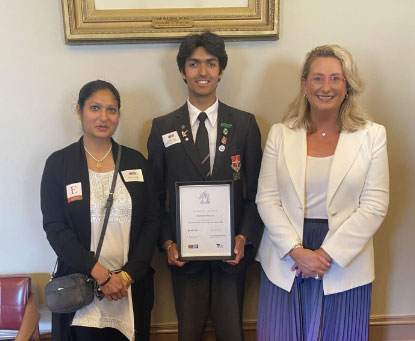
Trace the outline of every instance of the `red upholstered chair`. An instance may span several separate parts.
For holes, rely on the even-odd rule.
[[[31,291],[31,280],[30,276],[20,275],[2,275],[0,278],[0,340],[13,340],[24,341],[39,340],[39,331],[38,324],[40,315],[37,309],[34,297]]]

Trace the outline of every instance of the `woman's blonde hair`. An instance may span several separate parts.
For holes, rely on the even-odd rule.
[[[338,118],[338,123],[340,130],[354,131],[364,126],[370,118],[366,111],[357,103],[356,98],[364,89],[364,83],[351,54],[345,49],[337,45],[324,45],[315,48],[307,54],[305,62],[302,69],[301,79],[307,79],[310,71],[310,67],[313,61],[319,57],[332,57],[338,59],[341,63],[344,75],[346,79],[346,85],[347,95],[340,107]],[[286,113],[281,121],[292,129],[304,128],[309,133],[315,132],[315,128],[310,118],[310,106],[301,86],[299,94],[289,106]]]

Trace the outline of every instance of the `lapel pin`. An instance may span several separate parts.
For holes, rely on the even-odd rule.
[[[239,172],[234,172],[233,175],[233,180],[240,180],[241,178],[241,173]]]
[[[226,145],[227,141],[227,140],[226,136],[223,136],[221,140],[222,144],[225,145]]]
[[[230,124],[222,122],[220,125],[221,127],[230,128],[232,127],[232,124]]]
[[[227,135],[229,131],[227,130],[229,129],[225,128],[223,130],[223,134],[226,135]]]
[[[220,145],[218,149],[219,149],[220,152],[224,152],[225,150],[225,146],[224,145]]]
[[[233,177],[234,180],[239,180],[241,177],[241,172],[240,174],[241,166],[241,159],[240,155],[233,155],[235,156],[231,156],[231,162],[232,160],[231,168],[234,170]]]

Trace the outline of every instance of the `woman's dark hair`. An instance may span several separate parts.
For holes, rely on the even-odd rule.
[[[118,103],[118,109],[120,109],[121,105],[119,92],[118,91],[111,83],[101,80],[96,80],[87,83],[81,88],[79,93],[78,102],[77,102],[79,110],[82,111],[84,107],[85,101],[89,98],[95,93],[100,90],[108,90],[113,94],[115,98]]]
[[[192,34],[185,37],[181,42],[177,56],[177,62],[180,72],[185,73],[185,65],[186,59],[190,57],[193,53],[196,48],[200,47],[204,47],[207,52],[218,58],[221,73],[225,69],[227,65],[228,57],[225,50],[225,44],[223,38],[213,33],[209,32],[205,32],[202,34]]]

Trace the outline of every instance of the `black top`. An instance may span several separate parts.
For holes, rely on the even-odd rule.
[[[58,265],[57,276],[78,272],[89,274],[95,264],[94,253],[90,250],[91,232],[89,176],[86,157],[82,137],[78,142],[72,144],[61,150],[55,152],[47,159],[42,178],[41,187],[41,207],[43,215],[43,226],[50,244],[58,256]],[[130,239],[128,262],[121,268],[133,277],[136,281],[140,281],[148,272],[159,233],[160,222],[159,217],[159,206],[154,185],[147,161],[141,153],[132,149],[123,146],[119,171],[121,177],[131,197],[132,203],[132,209]],[[82,187],[82,200],[78,200],[68,203],[66,186],[80,182]],[[120,171],[142,169],[144,181],[140,182],[134,181],[126,182]],[[112,152],[115,161],[118,151],[118,145],[112,141],[113,145]],[[134,302],[135,291],[133,283],[132,290]]]

